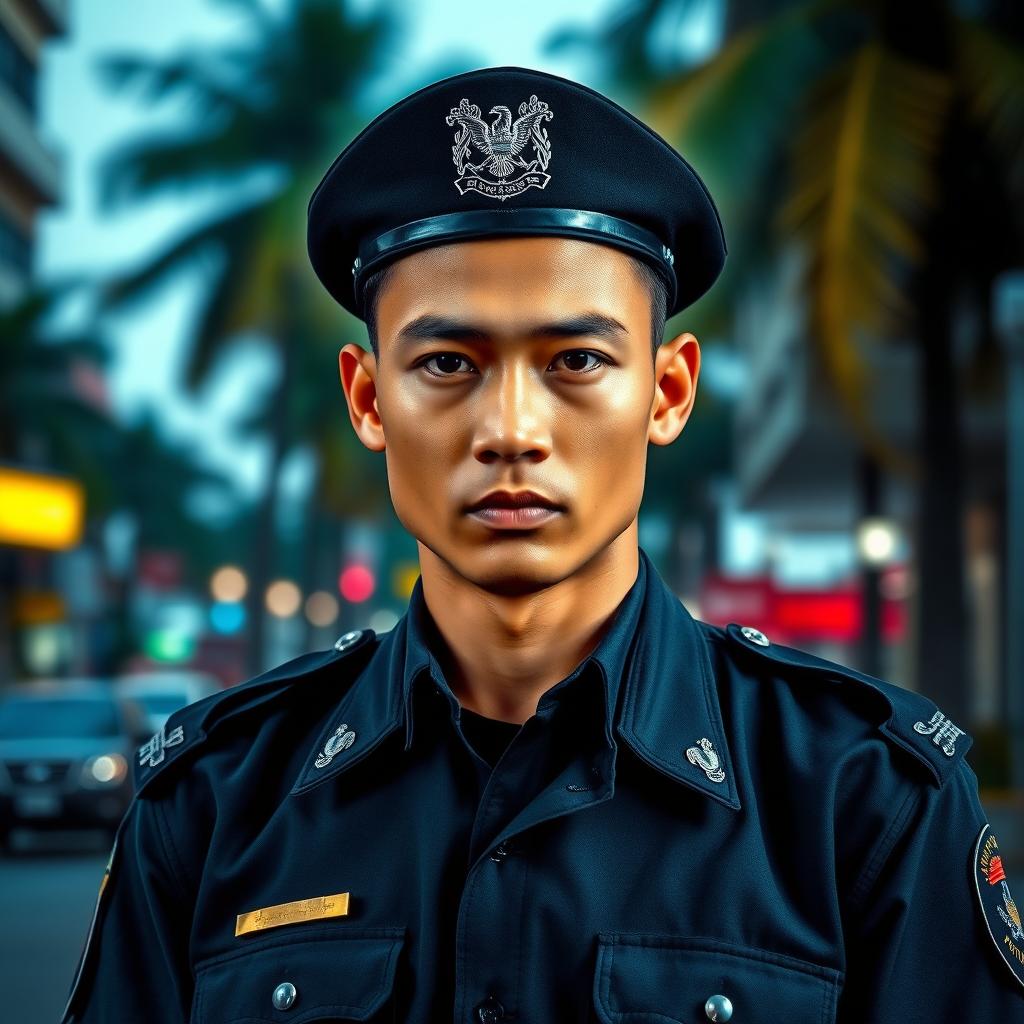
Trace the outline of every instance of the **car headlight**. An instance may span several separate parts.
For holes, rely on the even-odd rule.
[[[126,759],[120,753],[108,753],[90,757],[82,766],[82,783],[87,786],[100,787],[117,785],[124,780],[127,774],[128,767]]]

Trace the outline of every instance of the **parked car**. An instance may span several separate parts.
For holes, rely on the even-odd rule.
[[[101,828],[112,836],[132,798],[131,757],[153,735],[143,711],[136,703],[117,694],[111,685],[97,681],[60,681],[20,684],[0,694],[0,847],[4,847],[12,828],[21,827],[43,830],[86,827]]]
[[[148,718],[151,733],[161,729],[173,711],[222,689],[220,682],[215,676],[204,672],[181,670],[163,670],[127,674],[114,679],[115,690],[123,696],[131,699],[142,707]]]

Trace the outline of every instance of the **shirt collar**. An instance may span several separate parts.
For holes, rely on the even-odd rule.
[[[572,672],[551,688],[539,699],[537,711],[542,714],[554,708],[592,665],[599,666],[604,693],[606,733],[611,738],[616,702],[625,671],[627,657],[635,635],[645,596],[647,568],[646,555],[639,558],[637,577],[615,610],[611,621],[594,650],[580,662]],[[413,589],[407,612],[406,652],[402,681],[403,705],[406,728],[405,749],[411,748],[414,725],[414,702],[412,697],[417,685],[433,685],[447,698],[454,710],[459,703],[450,688],[434,653],[442,641],[425,600],[420,576]]]
[[[604,685],[606,743],[616,750],[616,735],[627,743],[641,759],[662,773],[737,810],[740,805],[721,716],[716,684],[702,628],[663,580],[646,552],[640,547],[638,573],[596,648],[566,677],[544,694],[538,705],[538,714],[552,708],[583,673],[596,667]],[[341,700],[291,792],[303,792],[367,756],[386,736],[404,724],[404,749],[410,749],[413,733],[413,696],[420,685],[434,685],[456,709],[458,705],[432,649],[439,639],[424,598],[421,577],[413,588],[407,610],[393,629],[381,637],[368,665]],[[357,734],[352,744],[319,768],[314,763],[340,724]]]

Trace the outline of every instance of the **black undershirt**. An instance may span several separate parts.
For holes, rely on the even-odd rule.
[[[499,758],[522,726],[518,723],[501,721],[486,717],[463,707],[461,711],[461,724],[463,733],[466,739],[476,752],[493,768]]]

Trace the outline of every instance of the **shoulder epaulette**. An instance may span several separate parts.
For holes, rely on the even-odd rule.
[[[372,629],[347,631],[329,650],[306,653],[247,681],[228,688],[179,709],[170,715],[163,727],[136,750],[133,766],[134,787],[136,796],[157,777],[166,772],[172,765],[184,760],[187,753],[203,743],[214,726],[225,719],[274,699],[295,684],[317,677],[322,670],[363,652],[364,657],[352,660],[352,680],[379,641]]]
[[[728,637],[745,650],[790,668],[822,674],[837,679],[854,682],[880,695],[887,704],[889,716],[877,726],[888,739],[910,753],[928,769],[935,784],[941,788],[973,743],[972,737],[947,718],[933,701],[924,695],[802,650],[769,641],[765,634],[752,627],[730,623],[725,630]]]

